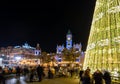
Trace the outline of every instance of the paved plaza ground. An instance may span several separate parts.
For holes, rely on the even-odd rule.
[[[21,79],[14,78],[10,78],[6,80],[6,84],[79,84],[79,79],[77,78],[73,78],[75,77],[71,78],[70,77],[68,78],[63,78],[65,77],[61,78],[63,77],[59,78],[48,79],[44,79],[40,82],[35,81],[37,82],[26,82],[25,78],[23,76],[21,77],[19,78]],[[111,84],[120,84],[119,82],[113,82],[115,83],[112,82]],[[80,82],[80,84],[81,84],[81,83]]]
[[[79,84],[79,79],[71,78],[58,78],[48,79],[44,79],[40,82],[25,82],[24,77],[21,77],[19,82],[16,78],[14,78],[8,79],[6,82],[6,84]]]

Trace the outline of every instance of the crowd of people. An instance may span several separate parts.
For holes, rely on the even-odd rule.
[[[66,66],[62,66],[60,65],[56,66],[52,66],[48,65],[46,66],[40,65],[36,65],[38,66],[17,66],[12,68],[6,67],[4,68],[0,67],[0,82],[3,82],[0,84],[5,84],[5,76],[6,72],[9,73],[13,73],[13,71],[16,75],[16,77],[20,77],[21,75],[25,75],[24,76],[26,80],[27,81],[32,82],[37,81],[41,82],[43,78],[44,79],[45,78],[52,79],[56,77],[71,77],[75,76],[73,77],[78,78],[80,79],[80,82],[78,83],[83,84],[103,84],[103,81],[106,84],[111,84],[111,77],[109,72],[105,70],[101,71],[100,70],[96,70],[92,75],[91,72],[91,71],[89,67],[85,70],[81,69],[79,65],[73,66],[68,65]]]
[[[101,71],[97,69],[93,74],[90,73],[90,69],[88,66],[86,70],[80,70],[79,77],[80,75],[80,84],[82,83],[83,84],[111,84],[111,77],[110,72],[109,72],[105,70]]]
[[[42,81],[43,78],[54,79],[52,78],[61,77],[73,77],[73,73],[74,75],[75,73],[76,77],[79,77],[79,70],[80,68],[78,66],[72,67],[68,65],[69,66],[60,66],[62,65],[55,66],[51,66],[47,65],[47,66],[38,65],[37,67],[30,67],[29,72],[31,73],[26,74],[26,77],[30,82],[35,81]],[[31,79],[28,78],[29,76],[30,78]]]

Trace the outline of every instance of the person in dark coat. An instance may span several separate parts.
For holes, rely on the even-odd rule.
[[[23,70],[24,72],[24,76],[26,76],[29,72],[28,68],[25,66]]]
[[[48,78],[50,79],[54,77],[52,77],[53,75],[51,71],[49,67],[48,74]]]
[[[72,67],[70,70],[71,77],[73,77],[73,73],[74,71]]]
[[[82,76],[84,72],[84,70],[80,70],[79,74],[80,80],[81,82],[82,80]]]
[[[109,72],[108,71],[104,71],[103,78],[105,80],[105,84],[111,84],[111,76]]]
[[[87,70],[86,69],[82,76],[82,84],[91,84],[91,81],[90,72]]]
[[[34,68],[30,67],[30,82],[33,82],[34,72],[35,71]]]
[[[1,66],[0,69],[0,84],[5,84],[5,81],[4,72]]]
[[[16,68],[16,76],[20,77],[21,69],[18,65]]]
[[[43,67],[39,65],[38,64],[37,71],[39,82],[43,81],[42,80],[43,71]]]
[[[99,70],[98,70],[94,72],[93,77],[93,78],[95,82],[95,84],[103,84],[103,80],[101,79],[103,79],[103,75],[101,71]]]

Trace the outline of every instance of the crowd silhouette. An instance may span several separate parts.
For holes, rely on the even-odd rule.
[[[40,65],[36,65],[38,66],[15,66],[17,67],[10,68],[7,66],[4,68],[0,67],[0,84],[5,84],[6,77],[5,76],[7,71],[7,75],[9,72],[9,74],[15,72],[13,73],[17,75],[16,76],[18,79],[18,81],[21,75],[24,76],[27,82],[29,81],[30,82],[34,82],[36,81],[41,82],[42,80],[47,78],[48,79],[52,79],[58,77],[67,77],[74,78],[72,77],[79,79],[79,81],[80,79],[79,84],[111,84],[111,77],[110,72],[106,71],[108,70],[103,70],[101,71],[97,69],[94,73],[91,73],[91,71],[89,67],[88,66],[86,70],[83,70],[79,65],[71,66],[70,65],[64,66],[59,65],[57,66],[52,66],[48,65],[46,66]]]

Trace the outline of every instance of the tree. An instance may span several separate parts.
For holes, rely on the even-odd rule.
[[[41,54],[41,58],[43,63],[47,63],[50,62],[51,58],[50,60],[50,55],[46,52],[42,52]]]
[[[80,56],[80,52],[77,52],[77,54],[74,48],[72,48],[69,50],[65,48],[64,49],[62,52],[62,57],[64,61],[70,61],[75,62],[77,56],[78,58]]]

